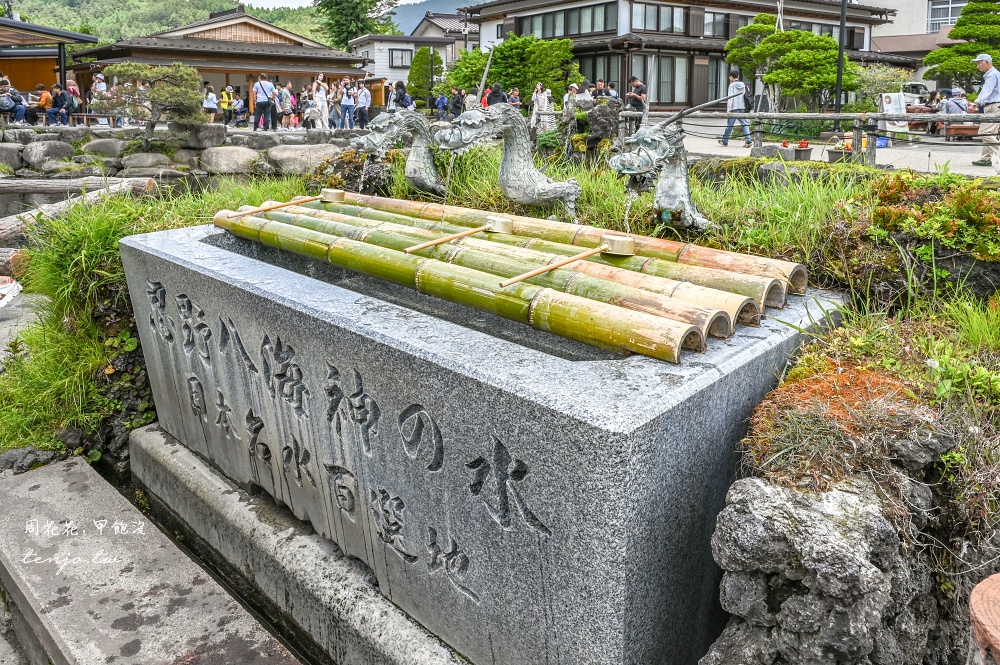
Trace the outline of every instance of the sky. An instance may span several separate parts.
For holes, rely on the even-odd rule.
[[[254,7],[265,8],[288,7],[300,7],[312,5],[312,0],[244,0],[246,4]],[[422,0],[399,0],[399,4],[411,4]]]

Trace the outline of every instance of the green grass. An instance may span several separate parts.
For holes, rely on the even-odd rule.
[[[804,178],[786,185],[780,185],[744,177],[736,177],[720,183],[704,184],[695,180],[692,189],[692,197],[703,214],[717,223],[706,235],[706,242],[735,251],[749,252],[799,261],[806,261],[830,242],[831,228],[844,214],[845,206],[863,205],[868,201],[867,183],[847,173],[825,172],[817,178]]]
[[[249,181],[221,180],[216,188],[202,192],[188,192],[173,196],[127,197],[107,199],[92,207],[75,206],[64,218],[44,220],[32,233],[27,273],[21,277],[28,292],[44,296],[47,300],[38,322],[20,334],[0,382],[0,449],[32,445],[53,449],[62,448],[54,434],[70,424],[91,431],[122,405],[106,396],[118,375],[108,378],[103,371],[122,348],[116,341],[126,331],[136,334],[117,242],[128,235],[209,223],[217,210],[257,204],[269,199],[286,200],[304,193],[302,181],[291,178]]]
[[[995,297],[985,303],[968,295],[962,294],[944,303],[941,307],[941,314],[954,325],[959,342],[975,353],[987,351],[992,352],[1000,352],[1000,301]]]

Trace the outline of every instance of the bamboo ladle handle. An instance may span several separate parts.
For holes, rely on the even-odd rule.
[[[295,199],[291,201],[258,208],[243,212],[231,214],[229,219],[236,219],[245,216],[273,210],[289,206],[298,205],[305,202],[320,200],[321,196],[313,196],[309,197],[304,197]]]
[[[567,257],[566,258],[528,272],[500,282],[500,287],[505,288],[513,284],[523,281],[566,265],[586,258],[593,255],[607,251],[609,247],[606,243],[573,256]]]
[[[469,229],[464,231],[448,235],[432,240],[421,243],[404,249],[404,253],[410,254],[423,249],[441,244],[481,232],[489,231],[493,228],[492,224]]]

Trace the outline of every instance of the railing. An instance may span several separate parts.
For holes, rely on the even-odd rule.
[[[876,141],[880,136],[879,122],[943,122],[946,127],[951,123],[1000,123],[1000,114],[886,113],[781,113],[763,112],[759,113],[739,112],[698,112],[690,115],[686,119],[726,119],[733,118],[750,120],[754,147],[761,147],[766,131],[764,125],[767,120],[825,121],[849,123],[850,129],[840,133],[853,135],[853,146],[862,146],[865,134],[869,138],[865,152],[855,151],[855,159],[871,165],[875,165]],[[642,112],[624,111],[619,116],[625,120],[619,125],[622,137],[627,133],[626,125],[631,122],[634,128],[642,118]],[[663,120],[673,117],[674,112],[651,112],[647,115],[650,121]]]

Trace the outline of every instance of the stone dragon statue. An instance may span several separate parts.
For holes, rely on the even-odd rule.
[[[625,140],[626,147],[633,147],[630,151],[612,157],[608,162],[619,174],[629,176],[628,186],[638,190],[651,188],[655,179],[654,205],[662,222],[676,228],[703,231],[710,225],[709,220],[699,213],[691,198],[683,130],[681,119],[692,112],[727,101],[727,97],[708,102],[682,111],[655,125],[643,125],[630,137]]]
[[[405,165],[405,176],[410,185],[418,190],[444,196],[446,190],[445,185],[439,175],[432,150],[433,140],[430,126],[425,115],[414,111],[400,110],[393,113],[381,113],[367,127],[371,133],[352,140],[352,147],[380,159],[391,149],[406,139],[410,138],[411,146]]]
[[[527,125],[522,115],[510,105],[502,103],[485,108],[467,111],[456,118],[451,129],[445,129],[437,132],[434,137],[441,148],[461,153],[470,148],[500,135],[503,139],[503,155],[499,171],[499,182],[504,196],[516,203],[535,206],[558,200],[564,204],[570,217],[576,219],[576,201],[582,189],[573,179],[563,182],[557,182],[546,176],[536,168],[532,159],[533,150]]]
[[[691,199],[686,156],[683,141],[684,132],[679,122],[673,123],[669,120],[658,124],[641,126],[633,135],[624,141],[632,150],[612,157],[608,162],[618,173],[629,177],[628,186],[638,190],[650,189],[655,178],[654,205],[662,222],[679,229],[705,230],[711,224],[697,209]]]

